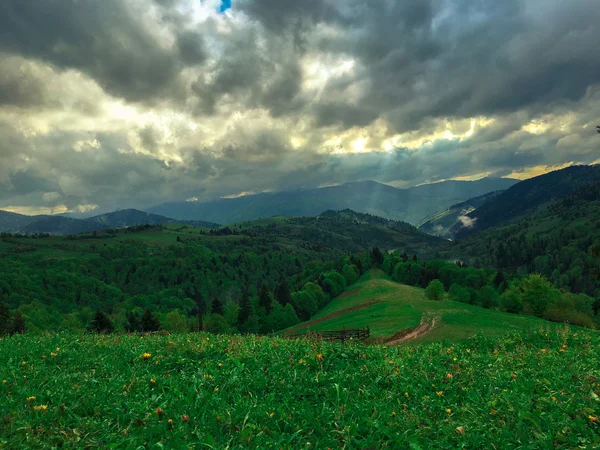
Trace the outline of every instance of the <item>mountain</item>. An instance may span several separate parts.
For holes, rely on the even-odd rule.
[[[434,252],[448,247],[449,243],[443,239],[421,232],[414,226],[405,222],[391,220],[347,209],[340,211],[329,210],[313,217],[277,217],[237,223],[230,225],[233,230],[256,239],[262,238],[270,242],[280,240],[296,247],[322,250],[330,248],[350,252],[360,252],[369,250],[375,247],[421,255],[427,252]]]
[[[545,276],[556,285],[575,293],[585,293],[599,299],[597,305],[600,309],[600,181],[593,183],[583,184],[576,191],[554,202],[544,203],[515,220],[500,224],[454,242],[451,247],[440,250],[442,258],[453,260],[459,259],[470,265],[492,266],[513,273],[539,273]],[[430,252],[429,257],[437,256],[434,252]],[[499,196],[489,201],[494,203]],[[573,170],[566,173],[573,175]]]
[[[11,212],[5,211],[0,210],[0,232],[8,232],[17,231],[21,229],[30,223],[33,219],[32,217],[24,215]]]
[[[43,233],[63,235],[86,233],[114,228],[123,228],[141,225],[162,225],[172,223],[183,223],[187,225],[210,228],[216,228],[217,224],[201,221],[181,221],[132,209],[128,209],[100,215],[85,219],[78,219],[62,215],[49,215],[27,216],[4,211],[0,211],[0,232],[5,232],[29,234],[36,234]]]
[[[504,191],[495,191],[468,200],[454,205],[447,209],[429,218],[426,222],[419,226],[419,230],[429,234],[452,240],[455,237],[451,231],[454,226],[461,221],[468,220],[466,215],[474,211],[490,199],[498,195]]]
[[[541,205],[567,197],[586,184],[600,181],[600,164],[591,166],[573,166],[536,177],[520,182],[482,204],[475,210],[465,215],[464,219],[455,224],[449,231],[458,239],[466,237],[490,228],[506,223],[534,210]]]
[[[341,210],[348,209],[396,220],[400,220],[419,225],[428,217],[452,205],[478,195],[507,188],[515,184],[518,180],[499,178],[485,178],[477,181],[448,181],[404,189],[400,189],[373,181],[352,182],[341,185],[314,189],[259,194],[210,202],[181,202],[165,203],[148,209],[148,212],[178,219],[191,220],[201,219],[221,223],[230,223],[276,216],[315,216],[326,210]]]

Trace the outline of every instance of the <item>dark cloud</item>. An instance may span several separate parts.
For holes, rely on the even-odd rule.
[[[104,209],[131,206],[139,207],[193,196],[208,199],[239,192],[306,187],[368,179],[413,184],[481,173],[507,174],[523,168],[593,161],[598,158],[593,123],[600,105],[600,57],[596,48],[600,38],[600,11],[595,0],[505,0],[237,0],[225,15],[193,12],[207,3],[176,0],[3,0],[0,9],[0,205],[99,205]],[[390,149],[389,139],[402,133],[398,147],[388,152],[332,155],[331,150],[352,151],[358,138],[367,138],[370,147]],[[538,130],[524,131],[524,126],[536,120],[542,123]],[[446,127],[456,136],[448,140]]]

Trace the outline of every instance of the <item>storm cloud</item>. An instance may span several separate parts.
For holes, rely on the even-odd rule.
[[[233,0],[231,8],[222,13],[220,0],[49,0],[44,2],[5,0],[0,3],[0,208],[21,212],[99,211],[127,207],[144,208],[160,202],[194,198],[208,200],[240,193],[293,189],[371,179],[402,186],[455,178],[475,178],[487,175],[527,177],[569,164],[597,162],[600,154],[595,128],[600,110],[600,12],[594,0],[508,0],[500,2],[489,0]]]

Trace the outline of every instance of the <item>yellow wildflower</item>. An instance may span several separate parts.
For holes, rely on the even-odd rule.
[[[47,405],[35,405],[34,408],[35,412],[36,411],[46,412],[47,410]]]
[[[436,392],[437,396],[441,397],[443,395],[443,391],[438,391]]]
[[[156,382],[156,381],[153,377],[151,380],[150,378],[150,383],[153,384],[157,383]]]
[[[451,409],[446,409],[446,413],[449,414],[453,413],[452,412]]]
[[[146,360],[151,358],[152,355],[149,353],[145,352],[144,354],[143,352],[142,359]]]
[[[453,377],[452,373],[448,373],[447,376],[448,379],[452,379]]]
[[[322,353],[319,353],[317,356],[317,360],[320,361],[324,360],[323,359],[323,357]]]
[[[27,398],[27,401],[30,402],[34,401],[36,398],[35,396],[31,396]]]

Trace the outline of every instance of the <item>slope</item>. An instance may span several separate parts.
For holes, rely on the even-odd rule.
[[[545,204],[509,223],[491,228],[454,243],[451,248],[441,251],[441,256],[448,259],[460,259],[471,265],[493,266],[503,270],[543,274],[559,287],[567,289],[575,293],[583,293],[600,298],[600,182],[583,186],[567,197],[549,204]]]
[[[430,331],[417,337],[416,342],[424,342],[448,340],[455,341],[466,340],[476,335],[489,337],[502,335],[508,331],[538,328],[542,326],[556,327],[557,325],[530,316],[510,314],[447,300],[441,301],[434,301],[426,299],[423,289],[404,285],[392,281],[380,270],[371,270],[339,297],[333,300],[308,321],[283,331],[282,335],[301,334],[310,331],[347,329],[369,327],[371,331],[372,340],[376,342],[385,342],[392,339],[400,332],[412,329],[423,323],[436,323]]]
[[[532,211],[540,205],[564,198],[577,190],[582,186],[589,183],[600,181],[600,164],[591,166],[573,166],[520,182],[486,202],[474,211],[466,215],[467,219],[456,224],[450,231],[456,238],[463,238],[476,233],[508,222],[528,212]]]
[[[495,191],[468,200],[454,205],[447,209],[429,218],[426,222],[419,226],[419,230],[430,234],[448,239],[452,239],[455,237],[451,230],[461,221],[467,220],[466,215],[474,211],[487,201],[503,192],[501,191]]]
[[[150,208],[148,212],[186,220],[202,219],[220,223],[231,223],[275,216],[314,216],[328,209],[336,210],[349,209],[397,220],[401,220],[414,224],[419,224],[427,217],[451,205],[488,192],[507,188],[515,184],[517,180],[494,178],[486,178],[476,181],[449,181],[403,189],[396,188],[372,181],[346,183],[342,185],[286,192],[266,193],[210,202],[183,202],[167,203]]]

